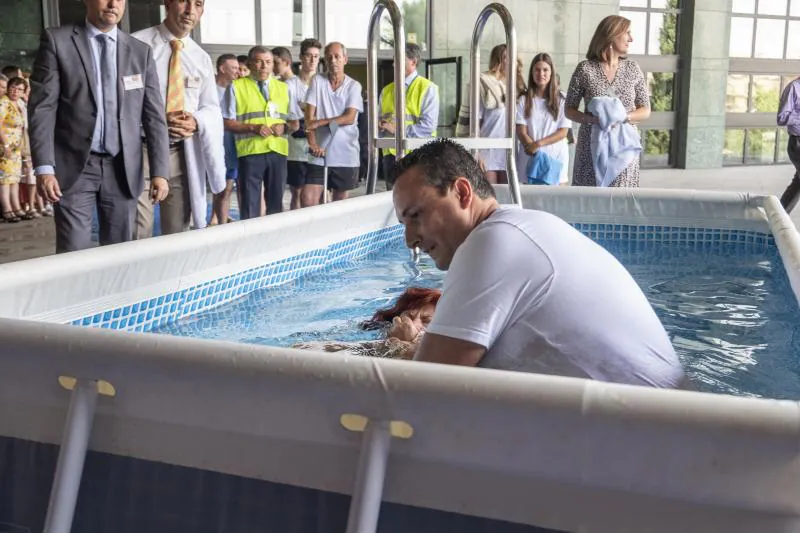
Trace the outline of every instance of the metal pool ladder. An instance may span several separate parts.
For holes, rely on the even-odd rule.
[[[517,42],[516,31],[512,15],[504,5],[492,2],[480,12],[473,31],[470,54],[470,138],[452,138],[453,141],[474,152],[479,149],[505,149],[507,156],[507,173],[512,202],[522,208],[522,203],[515,158],[516,136],[516,74]],[[397,158],[403,157],[405,150],[413,150],[429,142],[430,138],[407,138],[403,119],[404,113],[395,113],[395,138],[380,138],[378,128],[378,111],[379,89],[377,85],[378,55],[381,16],[387,11],[391,20],[394,38],[395,109],[405,110],[405,84],[396,82],[404,79],[405,51],[405,36],[403,16],[394,0],[377,0],[371,15],[367,37],[368,151],[367,195],[376,191],[377,177],[378,149],[395,149]],[[486,24],[492,14],[497,14],[504,25],[507,49],[506,108],[506,138],[479,138],[479,122],[478,118],[480,75],[480,40]]]

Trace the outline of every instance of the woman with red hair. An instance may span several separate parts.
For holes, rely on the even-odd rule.
[[[376,311],[371,320],[361,325],[366,329],[385,328],[385,338],[375,341],[368,341],[356,343],[302,343],[292,346],[296,348],[320,350],[330,352],[346,351],[358,355],[391,358],[412,359],[423,334],[432,319],[436,305],[441,295],[441,290],[419,287],[408,287],[398,298],[392,307]]]

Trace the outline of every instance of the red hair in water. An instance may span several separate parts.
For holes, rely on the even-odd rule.
[[[373,322],[391,322],[393,318],[408,310],[421,309],[428,304],[436,305],[441,296],[441,290],[419,287],[408,287],[400,296],[395,303],[393,307],[376,311],[372,319]]]

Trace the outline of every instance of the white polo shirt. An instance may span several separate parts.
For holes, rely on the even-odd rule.
[[[666,332],[642,291],[623,265],[607,251],[559,218],[546,212],[501,207],[477,227],[457,249],[445,278],[443,292],[427,332],[471,342],[487,348],[487,352],[479,363],[481,367],[587,378],[603,381],[670,388],[678,386],[684,378],[684,372]]]
[[[362,88],[359,82],[346,75],[340,87],[334,92],[327,75],[315,75],[306,96],[306,104],[316,106],[316,119],[326,119],[341,116],[349,108],[355,108],[359,113],[363,111]],[[328,144],[331,137],[329,127],[323,127],[316,130],[317,145],[326,150],[326,161],[321,158],[309,157],[309,163],[314,165],[323,166],[326,162],[329,167],[360,167],[359,133],[356,120],[353,124],[339,127],[333,139],[333,143]]]

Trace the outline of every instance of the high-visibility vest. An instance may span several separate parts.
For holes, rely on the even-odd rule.
[[[421,122],[421,114],[423,99],[429,87],[433,86],[433,90],[436,90],[436,86],[429,80],[421,76],[417,76],[408,87],[406,91],[406,104],[405,127]],[[381,119],[390,122],[394,122],[395,118],[395,105],[394,96],[395,84],[391,81],[383,90],[381,94]],[[393,155],[397,154],[395,149],[384,149],[384,152]],[[432,138],[436,136],[436,129],[431,134]],[[434,120],[438,120],[437,116]]]
[[[270,126],[277,124],[285,124],[288,117],[289,105],[289,93],[287,84],[277,78],[271,77],[268,81],[269,101],[265,100],[264,96],[254,79],[247,77],[233,80],[236,103],[236,121],[248,124],[263,124]],[[275,152],[288,157],[288,142],[286,136],[277,136],[271,135],[266,137],[256,134],[235,134],[237,157]]]

